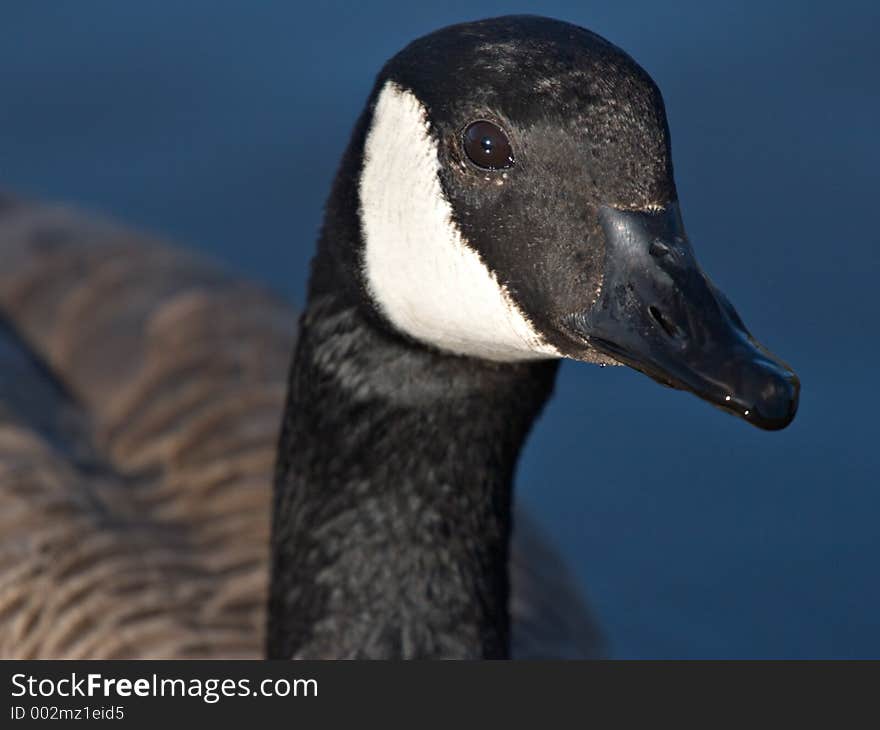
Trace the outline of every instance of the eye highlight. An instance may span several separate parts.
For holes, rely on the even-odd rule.
[[[511,167],[514,163],[513,151],[506,133],[494,123],[484,120],[471,122],[464,130],[462,136],[462,144],[467,157],[476,165],[482,168],[491,170],[507,168]]]

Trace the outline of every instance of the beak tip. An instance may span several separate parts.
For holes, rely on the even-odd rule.
[[[569,328],[600,352],[642,372],[665,385],[686,390],[763,430],[782,430],[792,423],[798,408],[800,382],[792,370],[752,338],[735,309],[700,269],[685,235],[677,202],[671,203],[658,214],[602,206],[599,215],[605,242],[605,264],[600,298],[589,309],[570,317]]]
[[[763,430],[774,431],[785,429],[794,419],[799,405],[800,383],[798,377],[792,372],[787,370],[782,372],[777,371],[769,375],[766,382],[758,393],[753,405],[752,414],[746,415],[746,419]]]

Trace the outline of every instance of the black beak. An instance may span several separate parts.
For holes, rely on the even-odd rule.
[[[606,258],[602,288],[598,301],[589,311],[568,317],[566,325],[600,351],[666,385],[685,390],[764,429],[777,430],[791,424],[797,409],[800,385],[794,372],[753,338],[730,303],[701,270],[685,235],[677,203],[656,212],[623,211],[604,206],[600,210],[600,221],[606,237]]]

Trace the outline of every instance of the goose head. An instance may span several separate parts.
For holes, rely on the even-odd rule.
[[[781,429],[792,421],[798,404],[799,382],[792,370],[753,338],[735,309],[700,268],[684,228],[674,183],[668,128],[661,94],[649,75],[624,52],[588,30],[550,19],[516,16],[449,27],[415,41],[389,61],[380,74],[364,118],[356,181],[360,243],[357,268],[364,299],[387,327],[406,338],[450,354],[501,363],[563,357],[586,362],[628,365],[671,387],[683,389],[764,429]]]

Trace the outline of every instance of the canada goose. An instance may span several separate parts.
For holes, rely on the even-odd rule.
[[[518,454],[532,423],[552,391],[559,358],[635,367],[668,386],[686,389],[764,429],[784,428],[795,415],[799,385],[792,371],[753,340],[732,307],[696,265],[678,210],[662,98],[648,75],[626,54],[589,31],[549,19],[515,16],[448,27],[411,43],[383,68],[349,144],[330,194],[292,363],[275,472],[267,651],[269,657],[507,657],[511,649],[509,562],[512,478]],[[9,203],[5,204],[0,300],[7,322],[10,359],[40,394],[37,413],[8,390],[7,426],[0,431],[0,487],[13,507],[3,510],[2,620],[4,648],[25,654],[150,655],[249,654],[258,630],[267,518],[263,489],[275,446],[270,416],[279,398],[278,369],[289,356],[288,311],[273,299],[169,248],[145,246],[109,225],[83,222],[65,211]],[[568,635],[593,638],[585,618]]]

